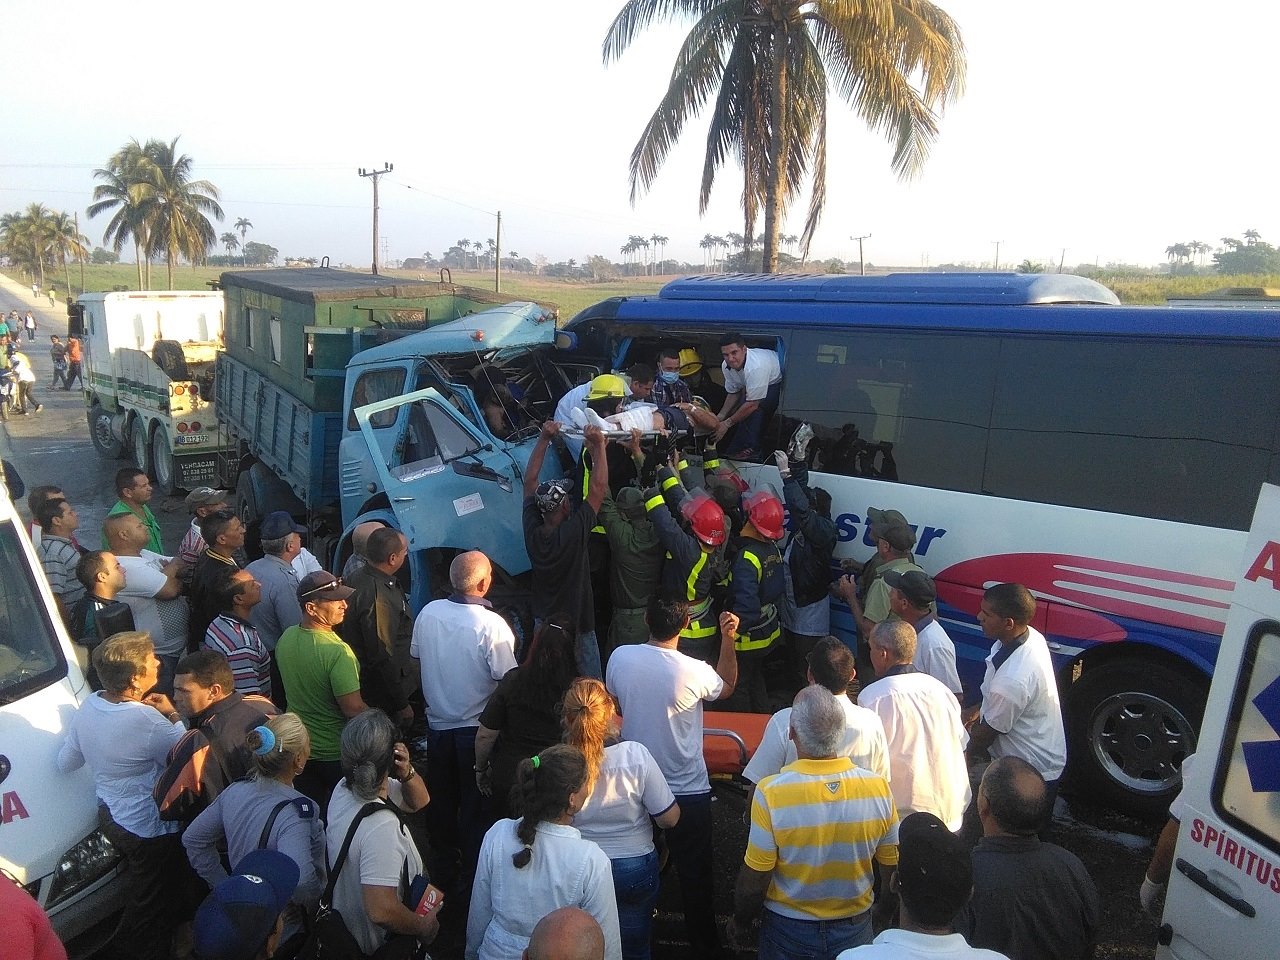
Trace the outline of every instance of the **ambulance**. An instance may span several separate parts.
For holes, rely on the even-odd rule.
[[[1159,935],[1158,960],[1271,960],[1280,954],[1280,486],[1264,485],[1257,505],[1212,682],[1194,762],[1186,765],[1182,793],[1176,805],[1179,831]]]
[[[121,856],[98,828],[94,779],[86,766],[70,774],[59,773],[55,762],[70,719],[90,690],[56,608],[50,588],[7,490],[0,484],[0,619],[0,871],[28,891],[50,916],[57,933],[75,957],[90,954],[114,932],[121,908],[118,879]]]

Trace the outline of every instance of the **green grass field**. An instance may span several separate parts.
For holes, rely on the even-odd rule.
[[[526,299],[558,305],[562,320],[566,320],[587,306],[611,297],[656,293],[671,277],[633,277],[598,283],[565,280],[520,273],[505,273],[502,278],[503,292],[518,299]],[[1280,288],[1280,276],[1222,276],[1218,275],[1168,276],[1147,275],[1143,276],[1105,276],[1098,278],[1126,304],[1163,304],[1167,299],[1197,295],[1228,287]],[[137,270],[133,264],[86,265],[84,272],[84,290],[137,289]],[[175,269],[174,289],[207,290],[209,281],[216,281],[225,268],[181,266]],[[492,290],[494,277],[491,271],[455,271],[451,275],[455,283]],[[438,274],[432,270],[427,272],[390,270],[384,273],[390,277],[416,280],[420,275],[434,281]],[[163,264],[152,266],[151,283],[152,289],[165,289],[166,273]],[[46,275],[46,282],[54,285],[60,302],[64,298],[64,284],[59,270]],[[73,293],[81,292],[79,265],[71,265],[70,276]],[[7,274],[25,286],[31,281],[13,270]]]

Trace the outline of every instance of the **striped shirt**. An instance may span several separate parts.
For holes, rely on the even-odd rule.
[[[76,576],[76,568],[81,556],[80,551],[71,540],[45,532],[37,549],[42,568],[53,592],[61,601],[68,612],[85,595],[85,589]]]
[[[753,870],[772,873],[764,906],[781,916],[804,920],[827,920],[853,917],[871,908],[873,893],[873,858],[886,867],[898,864],[898,818],[888,784],[882,777],[854,766],[847,757],[823,760],[798,760],[760,782],[753,801],[749,839],[744,861]]]
[[[203,643],[204,647],[222,653],[228,660],[233,674],[235,691],[242,694],[257,693],[269,699],[272,695],[270,672],[270,656],[257,631],[252,625],[230,614],[223,613],[213,619],[208,628]]]

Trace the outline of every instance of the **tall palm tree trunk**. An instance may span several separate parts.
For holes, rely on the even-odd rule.
[[[138,286],[140,290],[145,289],[144,285],[143,270],[143,263],[140,244],[137,238],[134,238],[135,254],[135,261],[138,277]]]
[[[774,72],[771,95],[772,133],[768,143],[768,163],[764,219],[764,242],[762,254],[762,272],[769,274],[778,272],[778,246],[781,224],[783,198],[786,193],[787,150],[789,133],[787,87],[787,24],[775,22],[772,46],[772,64]]]

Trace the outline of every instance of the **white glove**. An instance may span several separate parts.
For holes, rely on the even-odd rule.
[[[788,457],[786,451],[778,450],[773,455],[782,479],[785,480],[789,478],[791,474]]]
[[[1159,923],[1162,917],[1164,906],[1166,890],[1166,884],[1155,882],[1145,876],[1139,892],[1139,897],[1142,908],[1153,921]]]

